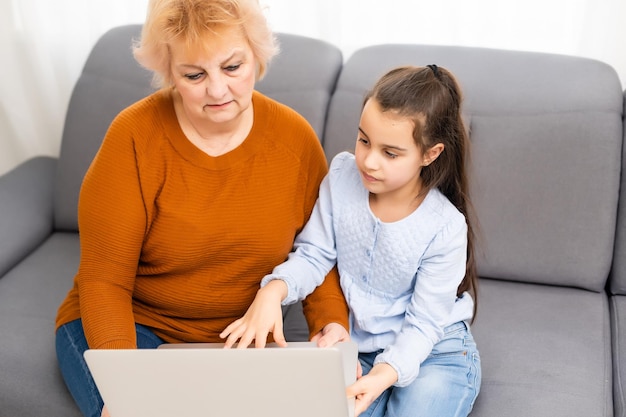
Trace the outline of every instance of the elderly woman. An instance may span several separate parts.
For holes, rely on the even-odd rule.
[[[112,123],[84,179],[79,201],[79,225],[81,237],[81,260],[73,285],[58,311],[56,339],[58,362],[68,387],[85,416],[108,415],[82,357],[87,348],[154,348],[165,342],[218,342],[226,325],[244,314],[252,301],[264,276],[286,259],[295,238],[310,215],[328,165],[313,129],[299,114],[254,90],[256,80],[262,77],[277,48],[257,0],[151,0],[140,40],[133,51],[138,62],[153,71],[160,90],[122,111]],[[305,302],[305,311],[312,339],[323,345],[347,339],[347,310],[335,270]],[[267,340],[256,340],[257,346],[263,346]]]

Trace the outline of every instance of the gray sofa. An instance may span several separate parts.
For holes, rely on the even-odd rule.
[[[461,47],[410,45],[381,45],[361,49],[344,61],[339,49],[329,43],[281,33],[282,54],[272,63],[267,78],[258,84],[259,90],[295,108],[307,118],[320,136],[328,158],[353,146],[363,93],[385,69],[404,64],[438,64],[455,72],[465,93],[465,115],[473,142],[472,191],[480,223],[479,292],[478,314],[473,330],[481,352],[483,371],[482,391],[471,416],[479,417],[626,417],[626,195],[624,161],[624,93],[614,69],[594,60],[557,55]],[[130,41],[140,33],[138,24],[109,30],[96,44],[75,87],[67,113],[59,158],[39,157],[27,161],[0,178],[0,417],[71,417],[80,415],[61,379],[55,359],[53,330],[56,309],[70,287],[80,257],[76,210],[80,182],[112,118],[121,108],[150,93],[150,75],[138,67],[130,54]],[[285,309],[285,326],[289,340],[302,340],[307,334],[299,304]]]

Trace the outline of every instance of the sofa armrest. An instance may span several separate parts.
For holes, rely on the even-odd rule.
[[[2,276],[42,242],[53,230],[53,193],[57,159],[50,157],[41,156],[30,159],[24,162],[0,177],[0,242],[0,276]]]

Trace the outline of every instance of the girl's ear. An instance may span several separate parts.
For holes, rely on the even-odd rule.
[[[444,144],[442,143],[437,143],[425,152],[424,156],[423,165],[425,166],[430,165],[433,161],[437,159],[444,149]]]

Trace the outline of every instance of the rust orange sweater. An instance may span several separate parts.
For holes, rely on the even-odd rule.
[[[300,115],[257,92],[253,96],[255,120],[249,136],[239,147],[222,156],[212,157],[200,151],[185,138],[177,121],[169,89],[164,89],[127,108],[116,117],[84,179],[79,200],[79,228],[81,243],[81,260],[74,284],[58,311],[56,327],[81,317],[90,348],[136,348],[134,321],[149,326],[167,342],[217,342],[219,333],[231,322],[243,315],[256,294],[261,278],[287,257],[295,236],[307,220],[317,197],[318,187],[327,170],[327,164],[320,144],[313,130]],[[330,322],[339,322],[347,328],[347,309],[334,270],[323,285],[304,302],[311,335]]]

